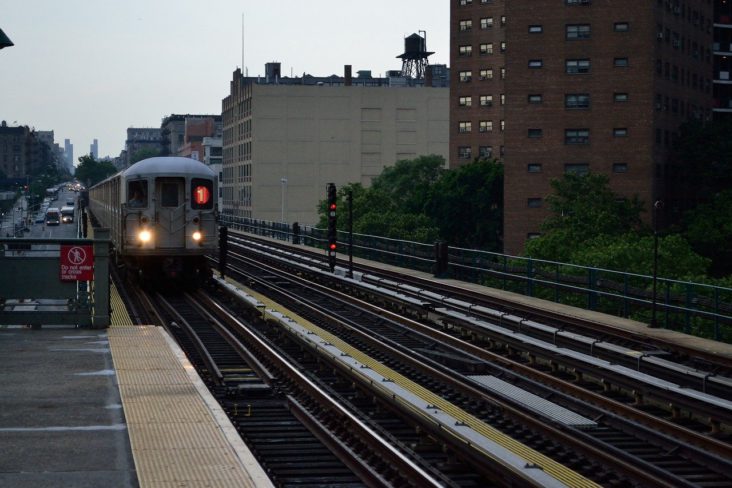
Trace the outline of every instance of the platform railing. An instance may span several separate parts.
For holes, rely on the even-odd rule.
[[[353,256],[430,273],[440,278],[452,278],[565,304],[649,323],[655,308],[659,326],[694,335],[732,343],[732,289],[699,283],[656,277],[656,296],[653,300],[653,276],[618,271],[449,246],[445,243],[427,244],[353,233]],[[317,227],[241,218],[222,214],[221,223],[235,230],[322,249],[325,257],[326,231]],[[343,257],[347,255],[348,234],[339,230],[339,254]]]
[[[0,238],[0,325],[74,325],[82,327],[105,328],[110,325],[109,229],[95,229],[95,239]],[[93,249],[93,279],[85,281],[62,280],[62,261],[61,250],[76,247],[89,248]]]

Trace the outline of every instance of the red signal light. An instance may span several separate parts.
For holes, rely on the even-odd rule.
[[[336,247],[336,243],[331,243],[329,244],[329,248],[331,251],[335,251],[337,246]]]
[[[336,205],[335,203],[331,203],[329,207],[329,210],[334,211],[336,210]]]

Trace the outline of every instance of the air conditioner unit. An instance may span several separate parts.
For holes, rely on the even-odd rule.
[[[671,43],[674,45],[672,46],[676,48],[680,47],[680,42],[679,40],[675,40]]]

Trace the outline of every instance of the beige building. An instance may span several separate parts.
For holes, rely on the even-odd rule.
[[[368,77],[351,78],[347,68],[346,77],[281,79],[276,76],[263,79],[243,77],[240,70],[234,72],[230,95],[223,100],[223,213],[240,217],[305,224],[318,223],[317,204],[325,198],[326,184],[333,181],[338,187],[356,181],[366,185],[386,167],[400,160],[431,154],[448,157],[449,89],[418,86],[390,86],[388,80]]]

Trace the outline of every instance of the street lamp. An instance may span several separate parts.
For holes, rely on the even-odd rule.
[[[0,49],[7,47],[15,46],[14,45],[13,43],[7,36],[0,28]]]
[[[287,189],[287,182],[288,182],[287,178],[284,177],[280,179],[282,186],[282,192],[281,215],[281,222],[284,223],[285,221],[286,197]]]
[[[663,203],[660,199],[654,203],[653,220],[654,249],[653,264],[653,275],[652,298],[652,316],[650,326],[652,328],[657,328],[658,326],[656,315],[657,311],[657,279],[658,257],[658,213],[663,207]]]

